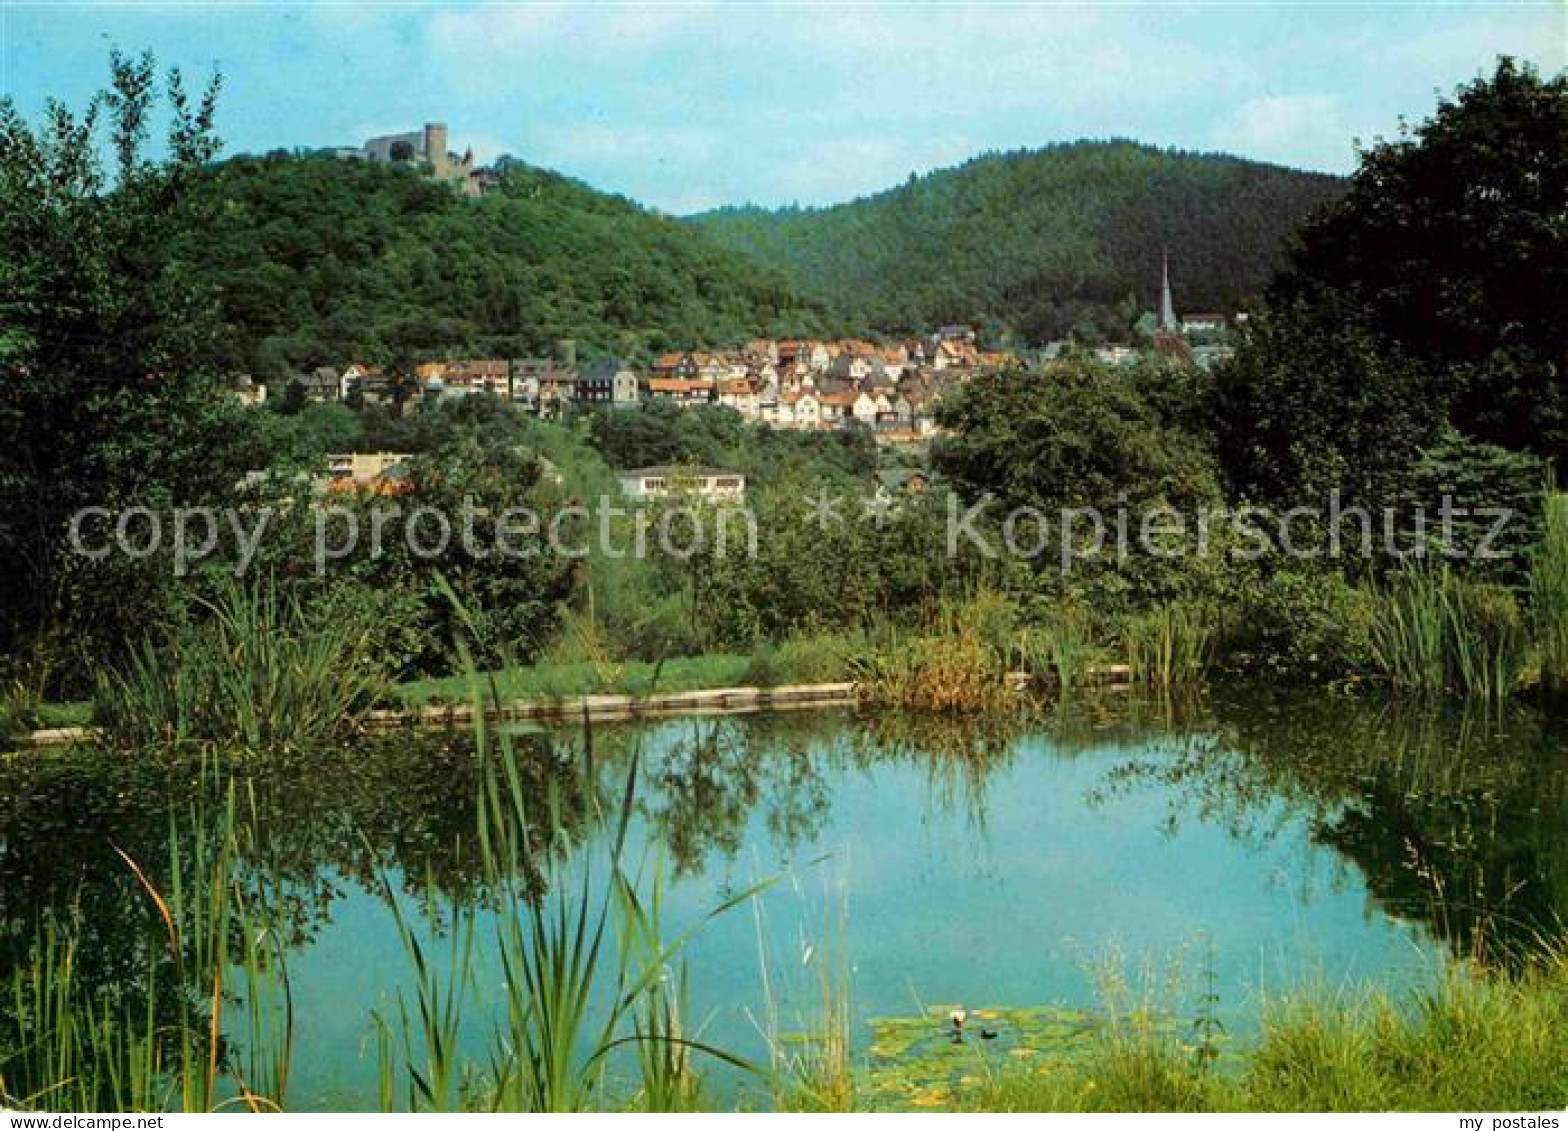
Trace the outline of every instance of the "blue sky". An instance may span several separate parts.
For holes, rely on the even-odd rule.
[[[676,213],[727,203],[826,203],[873,191],[980,152],[1086,137],[1120,136],[1340,172],[1353,167],[1353,139],[1393,133],[1401,115],[1416,119],[1431,111],[1436,95],[1488,68],[1498,52],[1529,58],[1548,74],[1563,69],[1568,48],[1568,3],[1180,3],[844,4],[567,3],[549,4],[32,4],[0,0],[0,86],[30,115],[52,94],[78,106],[105,80],[108,47],[154,50],[160,61],[202,76],[217,63],[226,79],[219,127],[230,152],[359,142],[365,136],[445,119],[456,149],[470,143],[483,159],[509,152]]]

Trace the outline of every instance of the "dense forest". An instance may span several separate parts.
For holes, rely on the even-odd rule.
[[[758,332],[809,333],[822,329],[820,312],[801,302],[783,277],[696,237],[688,226],[564,177],[511,160],[502,165],[502,190],[475,201],[407,170],[327,157],[277,154],[262,158],[238,157],[207,169],[189,205],[184,254],[197,281],[215,289],[221,301],[225,368],[271,379],[318,365],[360,360],[386,363],[456,350],[503,356],[545,350],[562,338],[576,339],[585,352],[642,353],[675,345],[733,342]]]
[[[1172,278],[1180,309],[1230,311],[1252,302],[1280,266],[1294,226],[1343,191],[1340,179],[1223,156],[1162,150],[1126,141],[1074,143],[978,157],[960,166],[928,174],[877,195],[822,209],[726,208],[691,218],[693,223],[723,245],[788,274],[803,293],[873,328],[911,330],[949,322],[970,323],[1035,342],[1076,330],[1085,337],[1122,335],[1128,325],[1157,302],[1161,247],[1170,250]]]
[[[1173,279],[1184,309],[1232,309],[1250,300],[1280,264],[1292,225],[1340,191],[1337,180],[1225,157],[1178,154],[1116,141],[982,157],[867,199],[821,210],[728,209],[683,222],[511,158],[500,163],[501,190],[475,202],[404,169],[297,153],[238,157],[208,168],[191,199],[184,254],[194,276],[221,299],[223,366],[267,380],[352,359],[388,364],[456,351],[500,355],[549,350],[558,339],[575,339],[585,351],[640,355],[678,346],[733,344],[749,336],[920,330],[955,321],[980,325],[991,340],[1037,341],[1075,329],[1085,338],[1118,337],[1156,299],[1161,246],[1171,249]]]

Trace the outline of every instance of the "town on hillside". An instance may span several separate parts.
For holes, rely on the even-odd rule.
[[[321,367],[292,379],[285,393],[308,401],[405,407],[416,402],[490,394],[544,418],[556,418],[573,408],[629,408],[657,400],[680,408],[716,405],[734,410],[745,420],[781,429],[814,431],[863,426],[885,445],[927,441],[936,431],[934,407],[943,395],[985,369],[1049,369],[1081,355],[1110,366],[1124,366],[1150,355],[1207,369],[1231,350],[1222,342],[1233,321],[1215,313],[1187,317],[1153,333],[1147,345],[1115,343],[1083,348],[1062,340],[1031,351],[981,348],[973,329],[953,324],[928,335],[880,343],[858,339],[755,339],[736,350],[668,350],[645,365],[610,356],[579,362],[575,342],[561,341],[552,356],[430,360],[403,374],[363,362]],[[242,377],[235,393],[252,404],[264,402],[268,388]]]
[[[1163,260],[1158,312],[1145,314],[1126,340],[1085,344],[1062,339],[1034,349],[987,348],[973,327],[947,324],[928,334],[881,340],[755,339],[736,349],[675,349],[641,362],[613,356],[579,360],[577,343],[561,340],[549,356],[432,358],[402,372],[354,358],[295,375],[282,390],[243,376],[234,381],[235,394],[250,404],[283,394],[304,401],[386,405],[400,409],[421,402],[490,393],[547,419],[573,408],[626,408],[658,400],[679,407],[714,405],[732,409],[746,420],[780,429],[814,431],[864,426],[884,445],[920,443],[936,433],[934,406],[944,394],[984,369],[1048,369],[1078,355],[1121,367],[1151,356],[1208,370],[1231,354],[1231,331],[1245,323],[1246,314],[1176,314],[1167,261]],[[330,150],[335,157],[411,167],[469,197],[480,197],[500,186],[498,171],[477,165],[472,150],[450,151],[446,124],[431,121],[421,129],[370,138],[361,145]]]

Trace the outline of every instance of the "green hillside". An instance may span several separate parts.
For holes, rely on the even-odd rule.
[[[872,327],[894,331],[962,321],[1016,332],[1032,342],[1055,336],[1075,327],[1115,334],[1157,301],[1161,247],[1168,247],[1179,310],[1235,310],[1257,294],[1279,265],[1294,225],[1342,190],[1340,179],[1222,156],[1162,150],[1125,141],[1075,143],[978,157],[960,166],[932,173],[871,197],[821,209],[728,208],[692,217],[692,223],[717,241],[791,277],[804,293]]]
[[[236,158],[211,168],[195,197],[185,255],[198,277],[213,286],[221,302],[227,365],[265,377],[355,359],[383,362],[456,350],[498,355],[546,349],[560,338],[575,338],[585,351],[645,352],[677,345],[732,342],[760,332],[805,333],[821,330],[822,313],[801,302],[783,278],[701,238],[689,226],[557,175],[514,162],[505,166],[503,191],[472,201],[405,170],[328,157],[279,155]]]

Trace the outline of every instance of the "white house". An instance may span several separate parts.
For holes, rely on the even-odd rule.
[[[822,402],[814,391],[807,390],[794,394],[787,394],[780,399],[781,412],[786,404],[792,416],[792,427],[809,430],[820,428],[823,418]]]
[[[663,465],[620,472],[618,478],[622,492],[632,500],[645,500],[663,498],[672,495],[691,495],[709,502],[734,502],[744,498],[745,478],[741,473],[711,468],[691,468]]]
[[[1212,313],[1185,315],[1182,319],[1180,328],[1183,333],[1208,332],[1216,332],[1224,329],[1226,325],[1226,320],[1223,314]]]
[[[891,412],[891,406],[884,395],[870,393],[862,389],[856,396],[850,410],[853,418],[869,427],[875,425],[879,412],[879,399],[881,409]]]
[[[719,403],[736,411],[743,417],[749,420],[757,419],[759,412],[759,395],[756,383],[748,378],[723,380],[719,384]]]
[[[372,378],[375,374],[369,367],[356,364],[349,364],[339,376],[339,398],[344,400],[363,383]]]
[[[1137,352],[1133,347],[1123,344],[1111,344],[1098,347],[1094,351],[1096,360],[1103,364],[1114,366],[1119,366],[1129,364],[1137,358]]]

